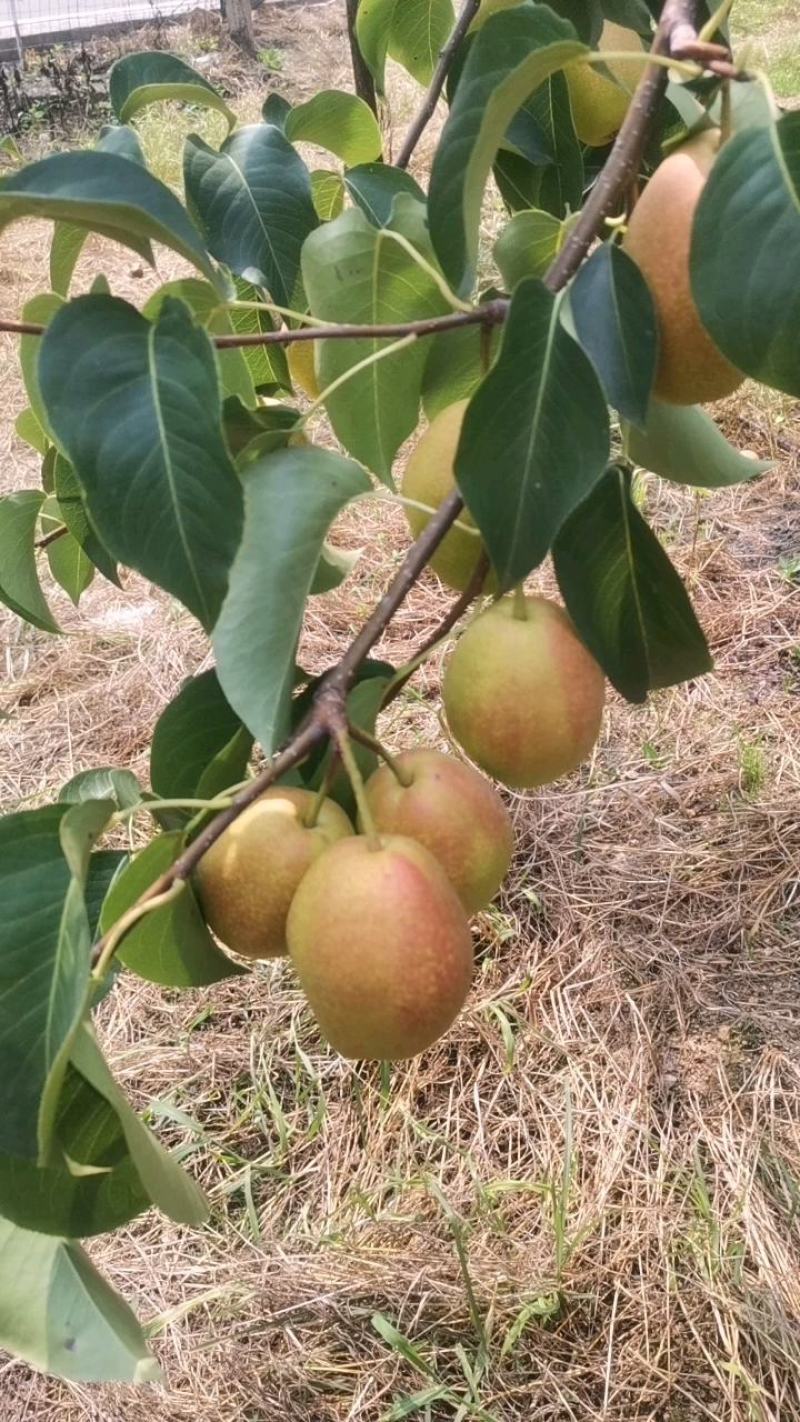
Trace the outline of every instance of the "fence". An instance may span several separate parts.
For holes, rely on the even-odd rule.
[[[27,46],[79,42],[99,33],[106,33],[125,26],[178,17],[197,10],[217,12],[224,8],[224,0],[0,0],[0,59],[19,58]]]

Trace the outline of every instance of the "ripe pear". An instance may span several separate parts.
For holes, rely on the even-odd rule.
[[[293,386],[297,386],[313,401],[319,397],[320,389],[316,371],[315,354],[316,341],[296,341],[289,344],[287,354],[287,362],[290,376]]]
[[[353,827],[343,810],[332,800],[324,799],[314,828],[306,823],[317,796],[301,788],[272,787],[237,818],[203,856],[196,873],[198,893],[206,921],[221,941],[236,953],[255,960],[287,954],[286,920],[293,897],[309,866],[332,845],[345,837],[353,838]]]
[[[493,899],[509,868],[513,847],[513,832],[507,809],[492,785],[463,762],[430,748],[402,752],[394,760],[404,784],[387,764],[377,768],[366,785],[366,797],[379,833],[408,836],[424,845],[439,862],[459,896],[468,915],[483,909]]]
[[[402,483],[402,494],[406,498],[436,509],[455,488],[454,462],[468,400],[462,400],[449,406],[437,414],[419,441],[407,464]],[[456,526],[445,537],[430,561],[430,565],[445,584],[457,591],[464,591],[470,582],[484,547],[482,540]],[[430,521],[430,514],[407,504],[405,511],[412,534],[417,538]],[[471,528],[475,527],[474,521],[465,509],[459,516],[459,522]],[[490,572],[485,581],[484,591],[496,591],[496,580]]]
[[[528,597],[518,603],[515,598],[504,598],[479,615],[462,635],[445,670],[443,700],[451,732],[471,758],[495,779],[515,788],[529,788],[549,782],[574,769],[590,752],[599,735],[604,701],[604,678],[601,669],[579,639],[568,616],[560,606],[540,597]]]
[[[690,248],[695,211],[719,148],[719,131],[707,130],[694,138],[660,164],[633,210],[624,244],[627,253],[636,261],[647,282],[655,302],[660,330],[660,354],[653,394],[665,402],[682,405],[714,401],[734,392],[744,377],[719,351],[700,320],[692,295],[690,281]]]
[[[405,836],[382,836],[379,848],[372,848],[364,836],[342,839],[314,863],[301,882],[288,916],[288,939],[293,963],[323,1035],[340,1054],[351,1059],[400,1060],[417,1054],[437,1040],[453,1022],[468,995],[473,965],[471,936],[463,908],[439,864],[424,846]]]

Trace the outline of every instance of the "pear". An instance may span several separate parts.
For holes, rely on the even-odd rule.
[[[443,701],[452,735],[477,764],[496,779],[515,788],[529,788],[548,783],[569,772],[589,755],[599,735],[604,703],[604,679],[602,671],[578,637],[567,614],[559,605],[540,597],[528,597],[519,602],[512,597],[502,599],[478,616],[461,636],[447,666],[443,684]]]
[[[496,894],[508,870],[513,849],[513,833],[508,811],[493,786],[464,762],[433,749],[404,750],[393,760],[402,779],[387,765],[380,766],[367,781],[366,797],[376,827],[380,833],[410,836],[425,846],[437,859],[458,894],[467,914],[472,914],[487,906]]]
[[[288,345],[287,358],[288,369],[293,386],[297,386],[313,401],[319,397],[320,388],[317,376],[315,358],[315,341],[294,341]]]
[[[287,954],[286,920],[293,897],[309,866],[330,846],[345,837],[353,837],[353,827],[343,810],[331,799],[324,800],[313,828],[306,823],[317,798],[312,792],[298,788],[271,787],[225,830],[203,857],[196,872],[196,886],[206,921],[223,943],[237,953],[254,960]]]
[[[436,509],[455,488],[454,462],[468,400],[462,400],[451,405],[437,414],[419,441],[407,464],[402,483],[402,494],[407,499]],[[481,538],[455,526],[448,532],[431,559],[429,564],[445,584],[457,591],[464,591],[469,585],[484,547]],[[431,515],[411,503],[405,510],[412,536],[418,537],[430,520]],[[459,516],[459,522],[469,528],[475,528],[474,520],[464,509]],[[496,590],[496,580],[490,572],[485,581],[484,590],[490,592]]]
[[[399,1060],[416,1055],[441,1037],[453,1022],[468,995],[473,965],[471,937],[463,908],[439,864],[421,844],[404,836],[383,836],[377,849],[361,836],[340,840],[314,863],[301,882],[289,912],[288,937],[291,956],[301,984],[324,1037],[341,1055],[353,1059]]]

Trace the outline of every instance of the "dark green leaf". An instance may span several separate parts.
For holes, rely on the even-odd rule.
[[[161,51],[146,51],[123,56],[114,63],[109,74],[109,96],[112,108],[119,121],[124,124],[145,106],[158,101],[179,101],[216,110],[225,116],[230,130],[237,120],[222,97],[202,75],[177,56]]]
[[[456,477],[470,511],[479,525],[502,587],[512,587],[543,560],[568,513],[585,497],[604,470],[609,453],[609,426],[606,405],[591,363],[561,325],[558,302],[540,282],[528,278],[514,292],[498,359],[467,408],[456,458]]]
[[[424,203],[425,195],[416,180],[403,170],[378,162],[363,164],[349,169],[344,175],[344,184],[352,200],[363,212],[370,222],[379,227],[387,226],[390,222],[394,200],[398,193],[405,193]]]
[[[150,773],[153,790],[161,798],[210,798],[243,779],[253,741],[221,691],[215,670],[211,669],[198,676],[189,679],[159,717],[153,736],[150,755]],[[203,783],[203,796],[198,790]]]
[[[80,545],[86,555],[98,570],[111,582],[119,587],[119,579],[116,565],[101,542],[90,523],[83,495],[73,467],[60,452],[54,450],[53,468],[54,484],[60,515],[73,537]]]
[[[103,767],[97,769],[82,771],[73,776],[60,790],[58,798],[60,803],[74,804],[89,800],[99,800],[110,801],[117,810],[131,808],[142,802],[142,796],[140,787],[135,775],[130,770]]]
[[[630,475],[613,465],[564,525],[554,545],[554,563],[560,589],[579,634],[620,693],[632,702],[644,701],[648,692],[702,675],[712,667],[708,647],[679,576],[656,537],[637,510],[630,496]]]
[[[231,572],[230,589],[213,635],[219,681],[231,705],[270,756],[288,729],[289,703],[294,678],[295,650],[305,607],[328,528],[345,503],[370,489],[368,477],[358,465],[324,449],[308,447],[275,452],[248,468],[245,481],[245,527],[241,546]]]
[[[248,365],[256,389],[272,392],[276,386],[288,390],[292,388],[288,371],[285,347],[277,343],[272,345],[258,345],[242,348],[242,353]],[[270,331],[277,328],[267,309],[239,308],[232,306],[229,310],[229,318],[236,333],[254,333]],[[237,276],[234,280],[237,300],[243,302],[264,302],[264,292]]]
[[[359,323],[402,322],[435,316],[448,309],[446,300],[434,280],[391,235],[408,220],[402,204],[418,207],[413,198],[398,197],[390,227],[375,229],[360,210],[348,210],[339,219],[319,229],[306,243],[303,253],[303,278],[313,314],[322,320]],[[327,398],[326,408],[337,436],[349,451],[389,483],[394,454],[417,425],[423,368],[428,353],[421,341],[370,364]],[[370,338],[350,341],[320,341],[317,355],[319,382],[323,389],[355,365],[392,344],[391,340]]]
[[[380,156],[382,145],[380,129],[374,114],[363,100],[345,91],[330,89],[317,92],[312,99],[289,110],[285,117],[284,132],[291,143],[306,142],[325,148],[339,157],[349,166],[373,161]]]
[[[187,140],[184,156],[184,174],[187,202],[205,234],[210,251],[234,273],[268,290],[279,305],[290,306],[300,266],[300,252],[305,238],[318,225],[308,171],[282,132],[272,125],[256,124],[236,131],[218,152],[193,135]]]
[[[398,62],[425,88],[429,85],[441,50],[453,28],[454,18],[451,0],[401,0],[392,9],[388,44],[389,54]]]
[[[53,292],[67,298],[75,267],[88,235],[88,229],[65,222],[57,222],[54,227],[50,252],[50,281]],[[107,126],[102,131],[96,146],[97,150],[117,154],[146,167],[144,156],[138,138],[133,129],[125,126]]]
[[[641,429],[645,427],[658,356],[658,335],[655,308],[648,286],[635,262],[615,244],[607,243],[597,249],[581,269],[570,288],[569,305],[578,340],[594,365],[609,403],[627,420]]]
[[[285,132],[286,122],[292,108],[291,103],[282,96],[275,92],[270,92],[262,105],[262,116],[265,122],[273,125]]]
[[[116,875],[128,861],[129,856],[124,850],[99,850],[91,854],[84,895],[92,940],[97,936],[101,909],[107,893]]]
[[[92,520],[109,552],[182,600],[207,629],[214,623],[227,587],[228,570],[239,541],[242,522],[241,488],[222,439],[216,359],[207,334],[194,325],[186,308],[174,299],[167,300],[155,325],[117,298],[88,296],[77,299],[59,313],[43,338],[39,374],[50,422],[75,469]]]
[[[215,273],[199,233],[181,204],[171,191],[143,168],[118,154],[98,151],[77,151],[56,154],[31,164],[0,181],[0,231],[15,219],[32,216],[67,222],[109,237],[131,248],[145,261],[153,265],[151,241],[159,241],[184,257],[213,281]]]
[[[602,11],[605,18],[617,24],[644,34],[649,34],[651,26],[651,14],[645,0],[600,0]]]
[[[142,167],[147,167],[145,156],[138,135],[134,129],[124,124],[107,124],[101,129],[99,138],[95,146],[98,150],[115,154],[137,163]]]
[[[40,490],[18,492],[0,497],[0,600],[19,616],[42,630],[55,633],[60,631],[50,612],[40,586],[36,565],[35,540],[37,520],[44,496]]]
[[[730,445],[709,414],[699,407],[679,407],[654,400],[650,403],[647,427],[643,432],[631,427],[627,429],[627,452],[634,462],[672,482],[698,487],[715,488],[738,484],[772,468],[774,464],[745,458]]]
[[[219,295],[212,285],[197,278],[183,278],[166,283],[154,292],[141,312],[149,321],[157,320],[166,300],[172,297],[184,302],[189,308],[199,325],[214,335],[232,335],[235,330],[229,310],[220,303]],[[242,349],[218,349],[217,358],[223,395],[236,395],[248,408],[253,408],[257,402],[252,373]]]
[[[145,1382],[159,1379],[159,1367],[148,1349],[141,1327],[125,1302],[98,1273],[78,1244],[20,1229],[0,1219],[0,1345],[38,1369],[71,1380],[83,1382]]]
[[[360,551],[341,550],[324,543],[310,591],[311,595],[320,595],[336,589],[352,571],[360,557]]]
[[[429,200],[431,235],[440,263],[451,282],[463,293],[471,288],[477,254],[480,211],[486,181],[508,125],[521,105],[551,74],[585,52],[571,26],[555,16],[545,5],[527,5],[495,15],[480,29],[467,58],[433,164]]]
[[[292,434],[297,432],[299,412],[290,406],[278,403],[260,405],[254,410],[247,410],[240,401],[229,398],[224,402],[223,411],[224,431],[228,445],[240,468],[251,462],[253,458],[287,445]]]
[[[89,1023],[84,1023],[77,1033],[72,1052],[72,1062],[83,1077],[112,1108],[116,1114],[130,1154],[135,1164],[143,1187],[154,1204],[176,1222],[194,1226],[204,1223],[208,1216],[208,1205],[200,1188],[162,1145],[133,1109],[109,1070]]]
[[[393,16],[398,0],[360,0],[357,11],[356,26],[356,33],[358,44],[365,61],[373,75],[378,92],[382,94],[384,90],[385,66],[388,50]]]
[[[338,172],[320,169],[311,172],[310,176],[313,200],[316,212],[321,221],[326,222],[338,217],[343,210],[345,189],[343,179]]]
[[[518,118],[528,113],[544,135],[552,157],[542,174],[537,205],[561,219],[579,210],[582,204],[584,183],[584,166],[581,145],[575,132],[567,80],[561,71],[550,76],[528,101]],[[523,156],[532,158],[532,154],[523,151]],[[508,136],[513,134],[513,124]]]
[[[691,261],[693,295],[704,324],[722,353],[745,374],[794,396],[800,396],[800,285],[797,275],[800,270],[800,113],[788,113],[771,127],[751,127],[730,138],[718,155],[700,200],[695,217]]]
[[[428,342],[428,355],[423,374],[422,397],[425,413],[429,420],[453,403],[471,396],[485,375],[484,362],[486,357],[491,364],[497,353],[502,336],[497,326],[489,331],[488,346],[485,350],[486,334],[479,326],[467,326],[438,334]]]
[[[515,153],[501,149],[496,156],[493,166],[493,174],[502,198],[508,210],[515,213],[538,207],[543,169],[534,165],[530,161]]]
[[[519,211],[504,228],[494,246],[494,257],[506,287],[511,291],[526,277],[543,277],[558,252],[562,231],[562,223],[550,213],[537,209]]]

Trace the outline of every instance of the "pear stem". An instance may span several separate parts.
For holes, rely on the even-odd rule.
[[[330,792],[331,787],[340,762],[340,756],[338,750],[332,748],[329,761],[309,812],[303,821],[305,828],[312,829],[316,827],[322,807]]]
[[[515,587],[513,596],[514,598],[513,615],[515,620],[528,621],[528,613],[525,593],[523,584],[520,583]]]
[[[376,828],[366,794],[364,782],[352,746],[349,733],[346,725],[335,725],[332,729],[337,748],[354,793],[359,818],[370,850],[378,850],[382,848],[381,840]]]
[[[349,730],[351,737],[383,759],[403,789],[408,788],[413,784],[413,777],[401,768],[398,761],[377,738],[361,728],[351,724]]]

